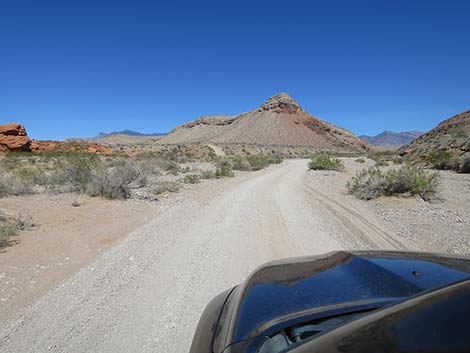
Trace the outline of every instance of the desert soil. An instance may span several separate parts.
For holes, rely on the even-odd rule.
[[[187,352],[199,317],[204,307],[213,296],[243,280],[252,270],[264,262],[284,257],[322,253],[340,249],[377,249],[427,250],[468,253],[470,194],[470,181],[468,176],[444,173],[445,185],[441,194],[450,200],[430,205],[415,199],[394,198],[363,202],[345,193],[344,185],[354,171],[363,167],[349,158],[346,162],[347,172],[307,172],[305,160],[290,160],[262,171],[250,173],[239,173],[236,178],[206,181],[182,193],[157,203],[157,214],[148,222],[67,280],[49,291],[27,308],[18,312],[13,319],[0,321],[0,352]],[[416,224],[415,231],[403,230],[400,221]],[[458,245],[448,245],[460,229]],[[431,217],[435,213],[452,216]],[[421,231],[426,226],[435,232]]]
[[[14,245],[0,250],[0,322],[13,317],[19,310],[32,303],[50,289],[61,283],[113,245],[156,215],[157,209],[149,203],[131,200],[127,201],[113,201],[70,194],[59,195],[37,195],[2,198],[0,209],[16,218],[23,219],[30,217],[35,226],[13,238]]]

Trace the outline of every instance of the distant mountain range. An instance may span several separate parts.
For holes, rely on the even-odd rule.
[[[385,131],[375,136],[361,135],[359,138],[371,145],[387,147],[392,147],[392,146],[396,147],[405,145],[409,143],[424,133],[420,131],[412,131],[399,132]]]
[[[120,135],[133,136],[142,137],[146,137],[163,136],[167,134],[165,133],[142,133],[131,130],[126,129],[126,130],[110,132],[111,133],[105,133],[101,132],[94,138],[96,139],[100,139],[104,138],[108,136]]]

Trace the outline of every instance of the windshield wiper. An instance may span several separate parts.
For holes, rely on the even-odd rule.
[[[290,346],[306,339],[337,327],[345,323],[359,318],[365,315],[375,309],[369,309],[356,312],[336,315],[327,317],[285,328],[281,331],[267,338],[257,352],[260,353],[278,353],[286,349]]]

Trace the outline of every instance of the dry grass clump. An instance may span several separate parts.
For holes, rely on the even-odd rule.
[[[312,156],[310,161],[308,165],[308,170],[327,170],[342,171],[344,168],[344,164],[339,158],[333,157],[329,154],[325,152],[321,152]]]
[[[408,164],[398,169],[394,169],[384,172],[377,167],[360,170],[347,184],[347,190],[359,199],[368,200],[376,198],[380,196],[405,195],[418,195],[426,201],[429,201],[435,198],[440,182],[440,174],[427,172],[423,168]]]
[[[178,182],[170,181],[162,181],[154,188],[153,192],[158,195],[164,193],[169,192],[173,193],[179,191],[182,185]]]
[[[34,227],[34,223],[30,217],[21,217],[17,219],[8,216],[0,212],[0,248],[10,245],[11,241],[11,237],[15,236],[20,232]]]

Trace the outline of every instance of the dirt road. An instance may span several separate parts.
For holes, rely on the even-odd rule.
[[[215,294],[239,282],[258,265],[270,260],[291,256],[322,253],[337,249],[360,248],[408,248],[349,205],[334,199],[307,181],[306,161],[287,161],[280,165],[219,182],[205,182],[198,191],[180,200],[170,207],[164,207],[157,217],[60,286],[50,291],[17,319],[0,324],[0,352],[187,352],[200,314],[206,304]]]

